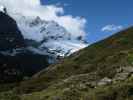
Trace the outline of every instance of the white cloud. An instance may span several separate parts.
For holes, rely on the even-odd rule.
[[[60,25],[66,28],[68,32],[69,32],[73,35],[75,36],[82,35],[80,36],[85,36],[86,34],[85,30],[84,30],[86,22],[86,19],[82,18],[78,16],[79,17],[74,17],[71,15],[64,15],[64,9],[61,7],[55,5],[57,4],[53,5],[41,5],[40,0],[0,0],[0,4],[5,6],[6,7],[9,14],[13,16],[15,12],[16,13],[17,13],[21,14],[20,13],[25,16],[31,17],[35,16],[39,16],[43,19],[50,21],[52,20],[56,22]]]
[[[124,27],[121,25],[117,25],[111,24],[113,25],[107,25],[102,28],[101,31],[106,32],[118,31],[122,29]]]
[[[55,6],[61,6],[66,7],[70,6],[70,4],[64,3],[63,4],[59,2],[55,4],[57,5]]]

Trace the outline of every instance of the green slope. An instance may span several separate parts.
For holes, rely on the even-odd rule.
[[[118,33],[109,38],[94,44],[74,54],[55,65],[53,65],[41,72],[37,74],[35,79],[33,79],[30,81],[22,83],[23,85],[24,86],[29,84],[31,86],[32,81],[34,83],[33,86],[35,85],[39,85],[44,86],[44,88],[52,84],[61,80],[69,77],[73,75],[83,74],[90,73],[95,73],[97,77],[96,78],[110,77],[110,78],[114,76],[116,72],[115,73],[115,69],[119,68],[121,66],[131,64],[127,61],[127,57],[128,53],[125,52],[131,51],[129,50],[133,48],[133,27]]]
[[[80,51],[75,53],[61,61],[57,64],[49,66],[48,68],[33,76],[33,78],[27,81],[21,82],[18,87],[14,89],[15,93],[21,94],[20,98],[18,99],[27,100],[132,100],[133,98],[133,74],[132,76],[133,70],[133,27],[131,27],[118,33],[106,39],[92,45]]]

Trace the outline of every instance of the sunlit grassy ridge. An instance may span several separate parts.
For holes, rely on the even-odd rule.
[[[39,84],[41,86],[46,89],[49,85],[54,84],[59,81],[63,79],[67,78],[73,75],[83,74],[90,73],[95,73],[96,78],[100,79],[106,76],[106,77],[110,77],[110,78],[114,76],[116,72],[115,68],[116,69],[122,66],[130,65],[131,64],[130,59],[131,61],[131,57],[128,59],[126,58],[129,56],[128,51],[132,52],[133,46],[133,29],[132,27],[128,29],[118,33],[109,38],[94,44],[74,54],[67,58],[66,58],[58,64],[50,66],[48,69],[41,72],[37,75],[36,74],[37,78],[33,79],[32,79],[29,81],[22,83],[23,85],[24,86],[29,84],[30,86],[31,87],[35,85],[37,85],[37,89]],[[130,60],[128,61],[126,60]]]

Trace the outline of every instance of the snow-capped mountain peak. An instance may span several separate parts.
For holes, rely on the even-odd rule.
[[[73,35],[67,31],[64,27],[58,24],[57,22],[53,21],[47,21],[40,18],[39,16],[33,17],[32,18],[30,17],[22,16],[17,14],[13,16],[16,19],[18,26],[20,29],[23,35],[26,40],[31,40],[30,43],[34,47],[34,51],[39,52],[37,53],[41,54],[39,53],[44,54],[42,53],[46,54],[46,50],[43,50],[47,48],[50,51],[55,53],[56,55],[61,56],[65,56],[70,54],[76,51],[77,51],[82,48],[86,47],[87,45],[82,37],[82,36],[73,37]],[[33,45],[36,44],[37,44],[37,46]],[[31,42],[32,40],[32,44]],[[33,42],[34,40],[34,44]],[[36,50],[35,49],[36,47]]]
[[[31,17],[20,15],[22,14],[14,13],[12,17],[15,19],[21,32],[30,48],[30,50],[31,50],[37,53],[47,55],[45,54],[54,54],[55,57],[61,56],[65,56],[69,55],[74,52],[87,46],[88,45],[84,42],[84,38],[81,37],[83,36],[78,36],[76,37],[74,36],[69,32],[62,26],[57,23],[58,22],[53,21],[49,21],[41,19],[39,16],[35,16]],[[47,53],[46,52],[47,50]]]

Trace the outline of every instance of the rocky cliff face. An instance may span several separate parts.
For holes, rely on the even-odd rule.
[[[65,56],[67,56],[76,51],[86,46],[85,41],[80,36],[73,38],[69,32],[63,27],[61,26],[57,23],[53,21],[45,21],[38,17],[32,18],[28,18],[24,16],[18,15],[13,15],[15,16],[13,18],[9,16],[6,10],[7,9],[3,7],[1,8],[0,9],[0,55],[1,75],[1,80],[8,81],[12,81],[16,80],[16,77],[20,76],[19,79],[22,79],[23,76],[30,76],[44,68],[48,66],[49,64],[57,62],[57,61]]]
[[[26,43],[14,19],[13,19],[5,13],[4,12],[0,12],[0,83],[10,82],[14,82],[20,80],[21,80],[26,76],[30,76],[37,72],[43,68],[47,66],[48,66],[48,61],[46,60],[47,56],[38,54],[33,52],[28,49],[28,45],[26,45]]]
[[[11,50],[16,48],[20,48],[25,46],[24,40],[23,36],[22,36],[20,31],[19,30],[15,21],[9,16],[2,12],[0,12],[0,51],[5,50]]]

